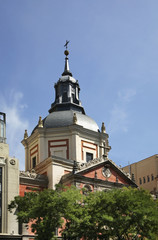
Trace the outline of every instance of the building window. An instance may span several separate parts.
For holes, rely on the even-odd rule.
[[[36,164],[36,157],[33,157],[32,160],[32,168],[35,168]]]
[[[3,139],[4,137],[4,122],[1,121],[1,132],[0,130],[1,135],[0,135]]]
[[[142,182],[142,179],[140,177],[139,179],[139,183],[141,186]]]
[[[155,180],[154,179],[154,177],[152,173],[151,175],[151,181]]]
[[[150,182],[150,178],[148,174],[147,178],[147,182]]]
[[[63,93],[62,102],[67,102],[67,92],[65,92]]]
[[[131,176],[133,182],[135,182],[135,177],[133,172]]]
[[[74,103],[75,101],[75,96],[76,95],[72,94],[72,99]]]
[[[86,161],[88,162],[92,160],[93,160],[93,154],[92,153],[88,153],[87,151],[86,156]]]
[[[144,176],[143,179],[143,183],[146,183],[146,180]]]

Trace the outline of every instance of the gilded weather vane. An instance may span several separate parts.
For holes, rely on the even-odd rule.
[[[66,40],[66,45],[65,43],[64,48],[65,46],[67,51],[67,46],[70,41]]]

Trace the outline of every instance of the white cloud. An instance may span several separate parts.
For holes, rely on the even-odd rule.
[[[125,89],[123,90],[118,92],[118,96],[117,101],[112,109],[110,113],[110,117],[109,126],[108,125],[109,132],[113,133],[118,132],[124,132],[124,133],[128,132],[129,121],[128,114],[128,105],[132,100],[135,95],[136,95],[136,91],[133,89]]]
[[[116,132],[120,131],[127,132],[128,130],[128,119],[127,114],[125,110],[125,109],[120,106],[119,106],[116,104],[111,111],[110,116],[111,116],[110,118],[110,122],[108,128],[110,133],[111,132]]]
[[[120,102],[121,101],[125,103],[126,103],[130,102],[135,95],[136,95],[136,91],[133,89],[125,89],[123,90],[118,92],[118,97]]]
[[[16,92],[12,90],[9,95],[9,100],[10,98],[11,102],[1,94],[0,99],[0,103],[1,103],[0,107],[0,111],[6,113],[7,124],[6,131],[7,138],[7,142],[9,145],[10,152],[10,156],[14,156],[19,159],[20,167],[20,169],[24,169],[25,163],[25,157],[24,148],[21,143],[25,129],[28,129],[29,126],[28,121],[23,119],[21,115],[23,110],[26,106],[25,104],[21,104],[23,96],[24,95],[20,92]]]

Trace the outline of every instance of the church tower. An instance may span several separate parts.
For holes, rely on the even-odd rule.
[[[40,191],[46,188],[50,188],[55,189],[55,185],[59,183],[67,186],[74,185],[80,189],[84,189],[85,194],[89,191],[106,191],[113,188],[121,188],[125,186],[137,187],[127,174],[120,169],[113,161],[108,158],[108,153],[111,148],[108,143],[108,136],[103,122],[100,131],[97,124],[93,119],[86,115],[85,111],[81,103],[79,95],[80,89],[78,81],[74,78],[69,68],[68,50],[66,48],[65,55],[65,62],[64,71],[59,79],[54,86],[55,90],[55,98],[49,110],[49,113],[43,120],[40,116],[37,124],[30,135],[25,131],[22,143],[25,148],[25,171],[19,171],[19,164],[18,159],[9,156],[9,147],[6,141],[6,117],[5,113],[0,112],[0,233],[9,239],[33,239],[34,237],[25,226],[18,225],[15,212],[10,213],[8,210],[8,205],[17,195],[24,196],[26,192],[35,191]]]
[[[54,86],[55,90],[55,99],[49,110],[49,114],[43,119],[40,117],[37,125],[29,137],[26,129],[22,143],[25,148],[25,170],[29,171],[33,169],[38,173],[47,175],[49,180],[49,187],[53,189],[63,175],[72,171],[75,163],[88,163],[89,161],[103,157],[104,155],[107,159],[108,153],[111,148],[108,143],[108,134],[107,134],[103,123],[100,131],[96,122],[91,118],[85,114],[85,111],[81,103],[79,96],[80,89],[78,81],[73,76],[69,67],[68,51],[66,48],[65,53],[65,62],[64,71],[59,79]]]

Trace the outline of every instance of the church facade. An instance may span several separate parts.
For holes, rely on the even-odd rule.
[[[0,238],[5,235],[7,240],[14,238],[27,240],[33,238],[32,234],[25,229],[20,227],[17,222],[14,214],[7,216],[7,205],[17,194],[22,196],[27,192],[37,189],[50,188],[55,189],[55,185],[59,183],[66,185],[74,185],[78,188],[83,188],[89,191],[97,191],[106,190],[114,188],[120,188],[124,186],[129,186],[136,187],[136,184],[131,180],[130,176],[118,167],[113,161],[108,158],[108,154],[111,148],[108,141],[109,137],[105,129],[104,122],[100,130],[97,124],[93,119],[86,115],[84,108],[81,103],[79,95],[80,89],[78,81],[73,76],[69,68],[69,62],[68,58],[69,52],[65,49],[65,64],[64,71],[55,85],[55,99],[49,110],[49,114],[43,119],[39,118],[38,124],[35,127],[30,135],[25,131],[22,143],[25,149],[25,171],[19,172],[17,159],[9,159],[9,152],[1,157],[2,153],[0,150],[0,169],[2,168],[1,175],[2,190],[1,207],[2,211],[1,218],[1,234]],[[9,184],[6,191],[4,191],[8,177],[12,181],[15,177],[15,188],[13,193],[7,197],[8,201],[5,203],[4,195],[9,189]],[[5,171],[12,171],[12,174],[8,174],[9,172],[5,175]],[[5,226],[4,221],[8,222],[8,226]],[[12,226],[9,227],[9,222],[12,222]],[[7,143],[1,142],[2,146]],[[5,167],[1,167],[3,164]]]

